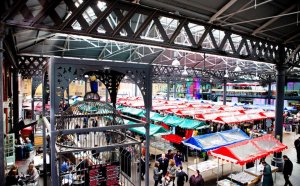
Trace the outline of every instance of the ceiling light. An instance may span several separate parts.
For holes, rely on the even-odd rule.
[[[228,70],[226,70],[225,73],[224,77],[227,78],[229,77]]]
[[[89,75],[85,74],[87,75],[84,75],[85,78],[89,78]]]
[[[176,58],[175,58],[172,63],[172,66],[180,66],[180,61]]]
[[[240,67],[239,66],[238,64],[234,70],[235,72],[239,72],[242,71]]]
[[[182,73],[183,76],[187,76],[188,75],[187,68],[188,67],[184,66],[184,71]]]

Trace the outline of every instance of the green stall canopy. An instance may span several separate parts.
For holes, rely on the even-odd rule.
[[[154,124],[150,124],[150,133],[149,135],[151,136],[156,135],[162,133],[169,133],[169,131],[162,127]],[[143,127],[136,127],[134,128],[129,128],[130,131],[135,132],[139,134],[144,135],[146,134],[146,129]],[[124,119],[124,123],[127,124],[136,124],[135,122],[131,121],[128,120],[126,123]]]
[[[122,113],[126,113],[129,114],[136,116],[140,116],[141,117],[143,116],[145,111],[142,109],[133,108],[127,107],[123,107],[121,110]]]
[[[178,126],[184,129],[195,129],[206,126],[206,123],[202,121],[195,120],[189,119],[184,119],[180,124],[179,122]]]
[[[170,126],[179,126],[180,123],[183,122],[184,118],[181,118],[176,116],[172,116],[168,115],[169,116],[166,116],[163,120],[164,123]]]
[[[166,116],[163,116],[158,113],[154,112],[150,112],[150,120],[152,120],[158,122],[162,122]]]

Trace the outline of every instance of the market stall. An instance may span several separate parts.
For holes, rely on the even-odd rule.
[[[283,144],[271,135],[267,135],[253,139],[244,141],[227,146],[224,146],[214,150],[209,151],[209,154],[217,158],[228,161],[232,163],[243,165],[249,162],[253,162],[257,160],[265,157],[275,152],[280,152],[287,148],[287,146]],[[246,173],[242,173],[236,176],[231,175],[231,179],[235,179],[237,182],[242,183],[246,179],[248,183],[254,183],[260,179],[261,175],[260,168],[256,167],[251,168],[244,171]],[[245,177],[249,178],[249,174],[256,178],[251,181]],[[272,172],[276,172],[279,168],[272,166]]]
[[[233,130],[228,130],[226,131],[208,134],[201,135],[192,137],[184,141],[183,140],[183,144],[197,150],[206,151],[214,149],[223,146],[228,145],[239,142],[245,140],[249,139],[251,138],[242,131],[243,130],[237,129],[231,129]]]

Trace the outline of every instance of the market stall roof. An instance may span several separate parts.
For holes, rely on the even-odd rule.
[[[273,111],[269,111],[267,112],[260,112],[259,114],[267,118],[275,118],[275,112]]]
[[[287,146],[283,144],[272,136],[273,135],[269,134],[258,138],[255,138],[251,141],[255,144],[260,148],[264,150],[269,152],[270,153],[280,152],[287,148]]]
[[[182,123],[184,119],[185,118],[181,118],[176,116],[167,115],[169,116],[166,116],[163,120],[164,123],[171,126],[177,126],[181,124],[179,123]]]
[[[167,134],[169,135],[164,135],[161,137],[168,141],[172,143],[180,144],[182,142],[183,138],[178,135],[174,134]]]
[[[184,129],[197,129],[197,128],[205,126],[206,124],[205,122],[196,120],[188,119],[184,119],[183,121],[178,124],[178,126]]]
[[[149,135],[151,136],[161,134],[168,133],[169,131],[162,127],[154,124],[150,124],[150,130]],[[135,132],[139,134],[144,135],[146,134],[146,131],[144,127],[135,127],[133,128],[129,128],[129,130]],[[130,124],[134,124],[137,122],[133,122],[131,121],[125,122],[125,121],[124,119],[124,123],[130,125]]]
[[[154,112],[150,112],[150,120],[152,120],[156,122],[162,122],[163,120],[166,116],[163,116],[158,113]]]
[[[253,161],[269,155],[275,152],[280,152],[287,148],[288,147],[281,143],[271,135],[268,135],[250,140],[244,141],[227,146],[224,146],[214,150],[208,152],[213,156],[224,160],[225,160],[242,165],[243,165],[248,162],[252,162]]]
[[[242,131],[243,130],[237,129],[232,129],[232,130],[202,135],[192,137],[184,141],[183,140],[183,144],[192,148],[204,151],[206,151],[217,148],[223,146],[228,145],[239,142],[245,140],[249,139],[251,138]]]
[[[142,117],[145,111],[142,109],[133,108],[129,107],[123,107],[122,109],[121,107],[121,112],[124,113],[130,114],[133,115]]]

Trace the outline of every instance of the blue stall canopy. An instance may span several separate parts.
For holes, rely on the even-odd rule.
[[[239,129],[231,129],[233,130],[228,130],[226,131],[208,134],[196,136],[190,138],[182,142],[185,145],[197,150],[206,151],[210,150],[235,143],[246,140],[250,139],[250,137],[241,130]]]

